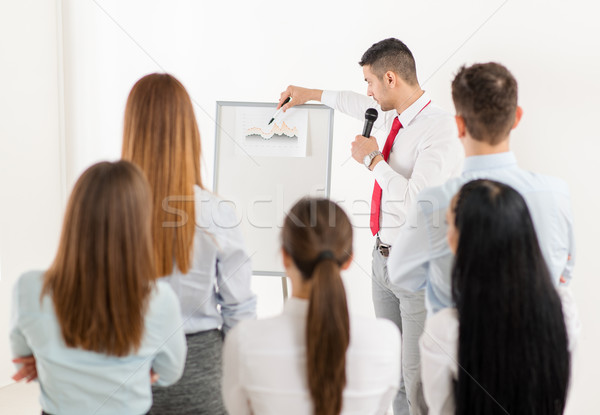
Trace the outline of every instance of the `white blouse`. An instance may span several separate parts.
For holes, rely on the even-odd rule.
[[[313,409],[307,383],[306,366],[305,331],[308,301],[292,297],[285,304],[283,314],[270,319],[242,321],[230,331],[225,340],[224,355],[223,393],[225,405],[230,415],[252,414],[257,415],[313,415]],[[347,385],[343,393],[342,415],[354,415],[385,414],[396,394],[400,377],[400,335],[398,329],[390,321],[381,319],[351,318],[351,340],[347,351],[346,368]]]
[[[454,386],[453,381],[458,379],[458,348],[459,326],[458,314],[456,308],[445,308],[426,320],[424,332],[420,339],[421,371],[424,396],[429,409],[429,415],[454,415],[455,411],[454,392]],[[569,341],[569,351],[573,352],[579,332],[581,327],[576,306],[570,288],[561,286],[557,289],[562,302],[566,328]]]

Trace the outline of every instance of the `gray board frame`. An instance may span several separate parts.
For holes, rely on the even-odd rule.
[[[224,128],[222,124],[223,120],[221,115],[223,107],[252,107],[273,108],[273,114],[278,103],[254,102],[226,101],[216,101],[216,118],[215,135],[214,158],[213,192],[219,195],[219,170],[222,166],[221,141],[228,138],[223,137]],[[311,111],[329,111],[327,119],[328,127],[327,132],[328,136],[327,140],[326,161],[324,168],[325,182],[325,197],[330,198],[332,158],[334,110],[326,105],[320,104],[301,104],[293,108],[305,108],[309,110],[309,125]],[[251,274],[259,276],[271,276],[284,278],[283,283],[284,295],[287,295],[287,287],[285,283],[285,273],[283,272],[266,269],[253,269]],[[309,135],[306,139],[311,141],[314,139]],[[231,135],[228,139],[235,140]],[[319,144],[322,145],[323,141],[319,140]],[[268,160],[266,158],[261,160]]]

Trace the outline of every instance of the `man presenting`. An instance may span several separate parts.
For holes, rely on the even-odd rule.
[[[415,62],[412,54],[403,42],[390,38],[376,43],[365,52],[360,62],[367,85],[367,95],[373,98],[378,105],[370,98],[353,92],[336,92],[290,86],[281,94],[279,106],[284,110],[313,99],[363,121],[366,109],[373,107],[380,109],[380,115],[375,124],[376,128],[386,127],[390,134],[380,145],[375,137],[357,136],[352,144],[352,156],[358,163],[364,163],[375,179],[371,208],[370,226],[376,240],[373,252],[373,275],[372,294],[376,316],[393,320],[402,333],[402,366],[403,378],[399,392],[394,402],[394,415],[409,414],[410,401],[414,401],[413,393],[417,390],[412,383],[419,368],[418,338],[422,332],[426,314],[424,304],[424,291],[410,292],[393,288],[390,284],[387,272],[387,256],[396,249],[391,245],[405,221],[408,208],[423,188],[439,185],[460,172],[464,152],[456,138],[456,126],[451,116],[432,103],[427,93],[421,89],[417,79]],[[288,97],[293,98],[287,104],[282,105]],[[412,408],[413,414],[417,413],[416,408]]]

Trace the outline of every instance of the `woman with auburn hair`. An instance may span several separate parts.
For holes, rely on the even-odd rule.
[[[163,415],[208,414],[212,415],[225,414],[221,393],[221,360],[223,335],[240,320],[255,317],[256,300],[250,288],[251,264],[243,243],[236,215],[231,207],[203,188],[200,171],[200,136],[190,98],[182,84],[170,74],[153,74],[142,77],[133,87],[128,98],[125,112],[122,157],[140,166],[150,181],[154,211],[152,229],[158,275],[170,284],[179,297],[188,347],[186,366],[181,380],[170,388],[153,387],[154,402],[152,413]]]
[[[29,272],[20,277],[14,288],[12,325],[10,337],[13,355],[20,368],[14,380],[39,378],[41,390],[41,405],[45,413],[57,415],[104,414],[146,414],[151,406],[151,371],[158,376],[157,384],[168,385],[178,381],[183,371],[186,349],[177,298],[168,284],[156,281],[150,226],[151,214],[149,186],[141,171],[130,163],[122,161],[114,163],[104,162],[96,164],[85,171],[75,185],[67,207],[58,251],[53,264],[46,272]]]
[[[443,309],[428,319],[420,341],[424,395],[431,415],[444,414],[562,414],[565,406],[570,374],[570,353],[579,327],[574,303],[566,287],[555,288],[538,244],[536,233],[525,201],[519,193],[507,185],[488,180],[477,180],[465,184],[454,198],[447,213],[449,246],[456,256],[452,271],[452,294],[456,307]]]
[[[295,204],[285,219],[282,234],[282,254],[287,276],[291,279],[293,295],[286,303],[282,315],[270,319],[241,322],[225,340],[223,390],[225,403],[230,415],[252,414],[321,415],[356,414],[385,414],[397,392],[400,375],[400,338],[398,328],[388,320],[349,318],[345,291],[340,273],[349,267],[352,261],[352,226],[344,211],[336,204],[326,199],[305,198]]]

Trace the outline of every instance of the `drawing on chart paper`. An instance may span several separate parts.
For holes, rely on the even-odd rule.
[[[273,107],[243,107],[236,110],[236,136],[240,147],[236,151],[242,151],[251,156],[274,157],[306,157],[308,117],[307,109],[292,108],[285,113],[280,113],[271,125],[267,124],[275,111]]]
[[[280,137],[287,137],[291,139],[298,139],[298,127],[291,128],[283,121],[280,127],[277,122],[272,123],[269,131],[265,131],[260,127],[255,127],[249,128],[246,132],[246,137],[258,136],[266,140],[270,140],[273,136]]]

